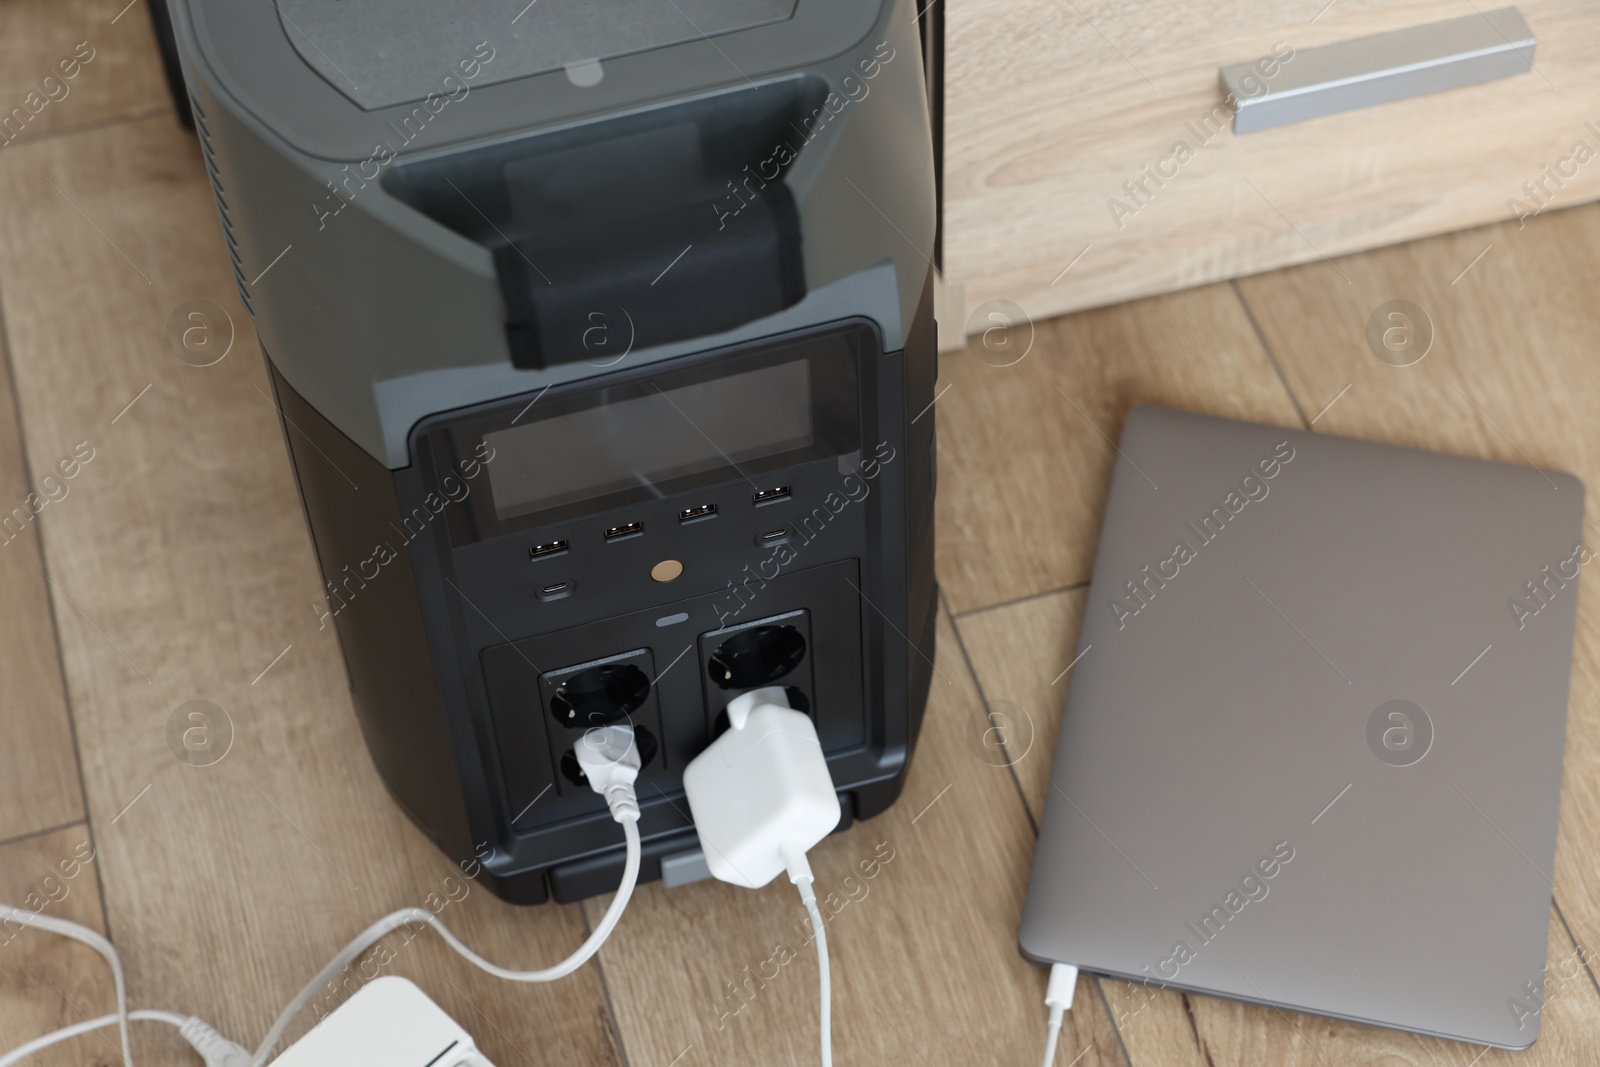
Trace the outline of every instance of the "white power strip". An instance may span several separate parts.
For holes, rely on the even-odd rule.
[[[395,976],[382,976],[370,982],[275,1060],[271,1067],[495,1067],[477,1049],[473,1038],[410,980]]]

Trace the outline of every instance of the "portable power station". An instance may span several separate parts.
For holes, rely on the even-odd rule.
[[[171,23],[238,290],[262,343],[327,593],[316,614],[338,632],[363,733],[379,772],[401,807],[443,850],[511,902],[568,901],[615,888],[623,863],[622,831],[584,781],[572,748],[590,726],[627,719],[641,744],[642,878],[688,877],[700,847],[681,792],[683,767],[726,726],[725,704],[751,688],[778,684],[814,718],[848,821],[881,813],[899,794],[927,700],[935,636],[933,263],[937,222],[934,154],[918,12],[911,0],[617,0],[591,5],[473,5],[446,13],[427,0],[172,0]]]

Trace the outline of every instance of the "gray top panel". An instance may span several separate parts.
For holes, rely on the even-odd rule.
[[[1543,979],[1579,568],[1584,487],[1570,475],[1152,408],[1129,413],[1106,513],[1020,936],[1027,954],[1147,981],[1506,1047],[1529,1045],[1540,1021],[1524,983]]]
[[[436,0],[279,0],[277,5],[286,36],[302,59],[339,91],[366,110],[420,100],[437,90],[441,73],[478,41],[494,41],[499,54],[480,84],[492,84],[553,71],[590,60],[602,60],[788,19],[793,15],[796,0],[614,0],[605,3],[535,0],[519,13],[512,7],[465,7],[443,18]]]
[[[841,55],[863,40],[879,20],[884,0],[741,0],[738,18],[722,15],[720,36],[694,35],[606,59],[579,78],[539,62],[537,37],[523,26],[547,0],[513,23],[517,5],[507,5],[502,19],[482,32],[469,15],[441,20],[435,36],[396,37],[394,46],[375,44],[396,33],[389,5],[375,0],[347,0],[326,6],[351,9],[351,13],[311,17],[327,0],[284,0],[284,14],[272,3],[240,3],[236,0],[184,0],[200,56],[214,85],[294,151],[323,160],[358,162],[409,125],[426,127],[400,150],[405,155],[578,121],[734,84],[757,82]],[[580,40],[588,15],[563,14],[566,38]],[[360,107],[351,97],[370,89],[378,101],[404,96],[407,102]],[[618,46],[624,28],[610,26],[593,40]],[[710,0],[676,0],[677,6],[693,17]],[[787,7],[790,17],[756,22],[757,13]],[[643,0],[591,6],[608,14]],[[327,45],[317,36],[334,24],[340,29]],[[551,51],[558,62],[594,58]],[[418,114],[419,99],[432,101],[427,114]],[[380,25],[383,32],[362,31],[364,11],[367,25]],[[301,54],[323,52],[312,66]],[[361,85],[368,76],[379,79],[372,87]],[[636,41],[650,36],[636,27]]]

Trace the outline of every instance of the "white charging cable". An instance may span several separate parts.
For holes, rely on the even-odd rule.
[[[575,747],[575,755],[591,788],[605,797],[614,820],[622,825],[626,843],[626,858],[621,884],[605,915],[582,946],[561,963],[541,971],[517,971],[497,966],[472,951],[429,911],[419,908],[406,908],[384,917],[352,941],[318,974],[284,1010],[252,1057],[249,1067],[263,1067],[294,1018],[321,989],[369,947],[395,929],[417,921],[435,929],[452,949],[482,971],[511,982],[542,983],[568,976],[588,961],[600,948],[619,921],[636,886],[641,859],[641,845],[637,824],[640,814],[634,787],[642,763],[631,726],[613,725],[589,730]]]
[[[785,842],[782,846],[787,871],[792,883],[796,885],[811,922],[818,955],[820,994],[820,1009],[821,1057],[822,1067],[832,1067],[831,1030],[831,977],[824,922],[813,887],[814,878],[805,852],[796,848],[794,842]]]
[[[1043,1067],[1051,1067],[1055,1059],[1064,1015],[1072,1006],[1078,974],[1078,967],[1069,964],[1057,963],[1051,966],[1045,998],[1045,1002],[1049,1010],[1046,1048],[1043,1060]]]
[[[831,983],[823,916],[817,904],[807,852],[838,826],[842,812],[816,731],[808,715],[790,708],[784,688],[767,687],[742,694],[727,705],[730,727],[684,769],[684,788],[709,870],[719,880],[752,888],[764,886],[785,870],[798,889],[812,922],[819,956],[821,1056],[822,1067],[831,1067]]]
[[[555,966],[540,971],[520,971],[499,967],[472,951],[427,909],[405,908],[385,916],[349,943],[286,1007],[252,1056],[200,1019],[161,1011],[128,1011],[122,965],[114,947],[103,936],[87,927],[0,904],[0,917],[77,940],[101,952],[113,969],[119,1013],[56,1030],[0,1057],[0,1067],[9,1067],[45,1048],[117,1021],[121,1030],[123,1067],[133,1067],[128,1024],[130,1020],[162,1021],[174,1025],[211,1067],[263,1067],[298,1013],[348,965],[389,932],[415,922],[434,928],[454,951],[485,972],[508,981],[535,983],[552,981],[571,974],[592,958],[616,927],[636,887],[641,860],[641,844],[637,824],[640,814],[634,787],[641,765],[631,726],[615,725],[590,730],[575,747],[575,755],[590,786],[605,797],[613,819],[623,827],[627,851],[621,885],[601,921],[574,954]]]

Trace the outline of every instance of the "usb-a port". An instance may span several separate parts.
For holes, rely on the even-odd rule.
[[[753,501],[756,506],[760,506],[777,502],[789,498],[791,494],[791,486],[782,486],[756,492],[753,497]]]
[[[604,532],[604,537],[607,542],[612,542],[629,538],[641,534],[644,528],[640,521],[607,528]]]
[[[530,558],[537,559],[564,554],[568,549],[568,541],[564,539],[547,543],[534,545],[530,550]]]
[[[717,505],[713,503],[709,503],[687,508],[680,511],[678,518],[680,522],[685,524],[714,517],[718,510]]]

